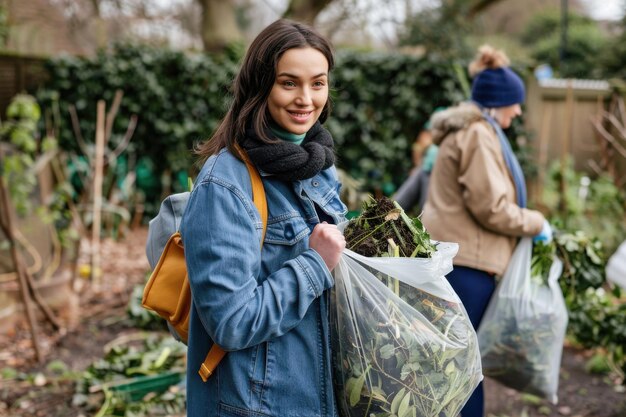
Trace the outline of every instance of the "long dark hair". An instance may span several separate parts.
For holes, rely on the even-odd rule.
[[[253,127],[260,140],[268,143],[273,141],[265,134],[271,117],[267,109],[267,99],[275,83],[277,63],[288,49],[311,47],[321,52],[327,59],[330,73],[334,65],[332,48],[329,42],[311,27],[303,24],[284,19],[280,19],[266,27],[252,42],[244,58],[239,72],[235,78],[232,86],[233,100],[225,116],[211,138],[196,147],[195,152],[203,161],[224,147],[228,147],[235,155],[240,155],[235,146],[244,136],[246,128]],[[330,111],[330,100],[327,100],[319,119],[323,123],[327,118]]]

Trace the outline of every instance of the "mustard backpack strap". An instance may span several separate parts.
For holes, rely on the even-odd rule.
[[[218,364],[222,360],[226,353],[221,347],[216,344],[213,344],[200,368],[198,372],[203,382],[206,382],[213,373]]]
[[[261,243],[261,249],[262,247],[267,227],[268,211],[266,196],[262,180],[258,171],[250,161],[248,156],[245,152],[241,152],[243,157],[251,179],[253,198],[253,202],[259,213],[262,221],[263,229]]]
[[[253,197],[253,201],[255,206],[259,212],[262,221],[263,229],[261,243],[262,248],[267,226],[268,212],[266,196],[261,177],[259,173],[249,159],[246,153],[242,150],[241,153],[249,173],[251,180]],[[213,344],[198,372],[204,382],[206,382],[225,355],[226,352],[217,344]]]

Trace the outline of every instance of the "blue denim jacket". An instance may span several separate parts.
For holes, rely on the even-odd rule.
[[[308,180],[284,182],[262,173],[269,213],[264,245],[261,252],[262,221],[251,199],[252,193],[249,175],[244,164],[224,149],[219,154],[208,159],[199,175],[182,220],[181,229],[193,300],[190,324],[187,382],[187,416],[258,417],[333,417],[337,415],[332,383],[329,330],[328,291],[335,283],[320,255],[309,247],[309,235],[319,220],[315,205],[336,223],[344,220],[347,209],[338,196],[339,185],[335,168],[331,167]],[[197,372],[211,345],[213,340],[228,352],[208,382],[203,383]]]

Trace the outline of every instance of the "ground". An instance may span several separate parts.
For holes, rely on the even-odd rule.
[[[72,406],[73,384],[71,378],[55,376],[47,365],[54,361],[61,361],[72,371],[79,373],[93,361],[102,357],[104,346],[117,337],[136,331],[126,319],[126,308],[133,285],[144,282],[148,266],[144,253],[146,229],[139,229],[131,232],[120,242],[105,241],[103,245],[103,283],[101,291],[96,293],[87,287],[81,294],[81,314],[77,327],[62,336],[42,322],[40,331],[45,359],[44,365],[38,365],[35,360],[29,333],[26,329],[20,329],[16,334],[0,335],[0,369],[11,368],[23,373],[21,377],[8,379],[0,374],[0,417],[78,417],[86,414]],[[597,375],[586,372],[585,365],[592,353],[568,345],[564,350],[560,378],[558,405],[552,405],[535,397],[520,394],[488,379],[484,382],[487,401],[486,412],[487,417],[626,417],[626,394],[622,386],[616,383],[616,376],[609,374]]]

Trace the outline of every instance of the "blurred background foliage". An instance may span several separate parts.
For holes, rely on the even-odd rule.
[[[281,16],[313,24],[337,46],[337,64],[332,76],[333,113],[326,123],[335,140],[344,189],[350,187],[356,204],[364,192],[391,195],[411,170],[411,144],[434,110],[468,98],[470,81],[466,69],[478,46],[486,42],[506,51],[515,70],[529,81],[538,65],[548,64],[559,78],[626,79],[626,18],[600,21],[591,17],[590,0],[388,0],[382,8],[380,0],[59,0],[0,1],[0,49],[8,56],[21,53],[35,58],[45,56],[46,80],[35,93],[36,98],[17,96],[0,128],[0,141],[10,144],[13,153],[7,158],[3,173],[9,180],[18,210],[29,210],[27,197],[35,189],[35,179],[30,172],[40,154],[59,146],[69,179],[60,183],[53,200],[46,201],[46,217],[61,231],[77,216],[68,209],[83,196],[91,202],[88,187],[93,160],[97,101],[103,98],[110,107],[119,91],[123,92],[120,109],[114,119],[108,146],[104,190],[110,207],[122,207],[136,218],[145,222],[154,215],[166,194],[186,190],[197,169],[192,151],[194,144],[209,137],[223,116],[230,98],[229,87],[247,43],[261,28]],[[625,209],[626,176],[622,182],[600,170],[583,173],[559,161],[546,173],[541,196],[535,202],[559,231],[556,241],[561,255],[568,260],[561,282],[570,310],[570,333],[584,347],[602,347],[621,365],[622,382],[626,367],[623,293],[609,291],[603,275],[606,259],[626,236]],[[527,130],[519,118],[507,133],[530,181],[536,178],[535,133]],[[129,375],[106,376],[95,371],[125,368],[139,357],[131,349],[120,345],[84,379],[82,388]],[[128,306],[128,317],[140,328],[158,329],[164,324],[139,306],[141,287],[137,288]],[[139,120],[129,145],[117,158],[109,158],[125,141],[125,133],[135,114]],[[157,352],[159,358],[179,358],[168,346],[150,343],[140,349]],[[166,407],[182,405],[180,394],[163,399]],[[88,209],[82,211],[85,230],[90,224]],[[137,415],[153,415],[146,409],[130,411]],[[621,125],[612,130],[624,130],[626,110]],[[568,24],[564,43],[564,15]],[[112,401],[111,409],[125,408]],[[27,19],[43,15],[41,21]],[[154,405],[144,401],[141,408]]]
[[[448,106],[468,97],[470,81],[465,70],[477,47],[486,42],[505,49],[517,71],[529,80],[536,66],[547,63],[558,77],[597,78],[625,77],[626,61],[626,19],[601,21],[591,17],[590,1],[580,0],[493,0],[389,1],[385,9],[373,14],[374,0],[279,0],[268,2],[249,0],[181,0],[165,4],[156,0],[36,0],[31,7],[45,3],[61,7],[49,10],[49,22],[66,22],[65,33],[82,53],[68,55],[54,54],[46,61],[47,80],[35,95],[42,108],[41,130],[53,131],[62,149],[74,155],[69,165],[73,187],[81,189],[79,178],[89,169],[88,156],[76,138],[82,136],[92,152],[97,100],[103,99],[110,104],[119,89],[124,95],[108,146],[112,150],[121,144],[131,116],[138,115],[138,123],[129,146],[110,167],[120,187],[130,171],[135,174],[135,186],[140,192],[145,218],[155,213],[163,196],[187,189],[187,178],[196,174],[192,145],[209,137],[224,113],[229,99],[229,86],[248,41],[265,25],[280,16],[312,23],[337,46],[337,63],[331,95],[335,109],[327,124],[336,140],[340,167],[368,193],[392,195],[411,170],[410,146],[435,108]],[[16,4],[0,2],[0,48],[19,49],[26,34],[26,23],[17,24]],[[530,181],[537,171],[531,147],[535,132],[525,130],[523,120],[518,120],[508,133]],[[70,110],[75,108],[78,128],[71,123]],[[49,40],[31,36],[40,46]],[[36,36],[42,36],[48,29],[41,27]],[[559,213],[563,217],[584,212]]]
[[[567,17],[568,23],[568,31],[566,63],[560,70],[560,76],[564,78],[597,78],[603,75],[602,70],[597,61],[596,53],[602,50],[608,46],[608,39],[594,20],[586,16],[570,12]],[[533,59],[537,62],[546,63],[557,69],[560,65],[561,25],[561,12],[555,8],[533,16],[524,30],[521,37],[521,42],[530,52]]]
[[[69,113],[70,106],[75,106],[82,136],[86,138],[95,137],[96,100],[102,98],[110,102],[116,90],[122,89],[124,96],[110,142],[111,149],[121,141],[131,114],[138,114],[139,122],[125,158],[136,159],[137,186],[145,195],[147,213],[155,213],[163,194],[187,189],[187,177],[195,174],[193,144],[208,138],[224,113],[229,98],[228,86],[237,67],[241,52],[233,49],[219,54],[186,54],[182,52],[143,46],[119,45],[107,52],[101,52],[92,58],[68,57],[53,58],[46,63],[51,78],[37,96],[45,113],[58,113],[58,136],[61,147],[69,151],[80,153]],[[337,53],[337,66],[332,78],[333,113],[327,124],[335,139],[340,158],[338,165],[354,177],[364,179],[366,189],[372,192],[379,191],[389,194],[406,178],[411,162],[408,157],[410,144],[436,107],[447,106],[464,98],[458,71],[454,64],[435,57],[420,57],[394,52],[362,52],[343,50]]]

